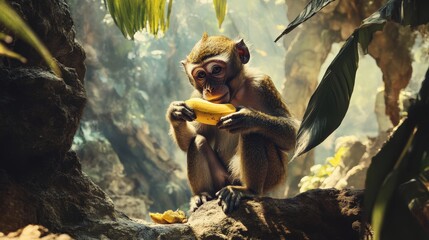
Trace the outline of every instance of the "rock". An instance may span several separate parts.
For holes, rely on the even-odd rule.
[[[47,240],[72,240],[72,239],[69,235],[65,234],[55,234],[49,233],[48,229],[44,228],[43,226],[37,225],[29,225],[24,228],[18,230],[14,232],[10,232],[10,233],[6,235],[0,232],[0,240],[23,240],[27,239],[36,240],[40,239]]]
[[[62,80],[50,72],[35,67],[23,68],[10,68],[0,67],[0,162],[3,168],[12,169],[16,171],[23,171],[22,166],[28,167],[41,164],[45,156],[64,156],[71,146],[86,100],[84,88],[73,69],[61,66],[63,75]]]
[[[188,223],[198,239],[286,239],[290,240],[297,239],[315,239],[319,240],[328,239],[360,239],[362,212],[361,206],[363,199],[363,192],[359,191],[328,189],[323,190],[311,190],[289,199],[282,199],[260,198],[253,200],[244,201],[240,208],[229,215],[225,215],[215,201],[208,202],[198,209],[189,219]]]
[[[83,175],[79,161],[74,152],[68,152],[65,157],[60,163],[49,169],[35,169],[30,175],[17,177],[10,175],[4,171],[0,171],[0,205],[2,209],[0,217],[0,225],[3,232],[7,233],[31,224],[39,224],[48,228],[52,231],[66,233],[77,239],[155,239],[164,234],[178,237],[171,239],[180,239],[180,235],[191,234],[189,226],[179,226],[175,228],[164,229],[157,227],[149,227],[149,224],[141,220],[133,220],[115,209],[112,200],[96,185],[87,177]]]
[[[26,64],[7,58],[0,67],[0,159],[1,167],[20,172],[26,170],[20,167],[26,165],[29,169],[35,165],[40,165],[45,156],[63,156],[69,150],[75,133],[79,123],[86,100],[83,84],[85,69],[83,62],[85,58],[85,54],[79,44],[75,43],[73,24],[67,4],[63,1],[54,0],[40,1],[8,0],[11,5],[29,25],[57,60],[63,76],[62,80],[49,72],[45,62],[33,48],[23,41],[14,37],[14,42],[8,46],[12,50],[19,53],[29,59]],[[9,33],[12,37],[15,34]]]

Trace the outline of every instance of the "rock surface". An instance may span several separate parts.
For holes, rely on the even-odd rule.
[[[325,239],[329,240],[336,239],[360,239],[362,213],[361,206],[364,194],[360,191],[326,189],[324,190],[312,190],[301,194],[293,198],[287,199],[280,199],[262,198],[245,202],[240,206],[238,210],[227,216],[223,213],[214,201],[205,204],[191,216],[188,223],[191,227],[198,239],[286,239],[290,240],[297,239],[316,239],[321,240]]]
[[[55,234],[49,233],[48,229],[44,228],[43,226],[35,225],[29,225],[24,228],[18,230],[14,232],[11,232],[7,235],[4,234],[0,232],[0,240],[27,240],[25,239],[32,240],[36,240],[40,239],[47,240],[70,240],[72,239],[69,235],[65,234]]]

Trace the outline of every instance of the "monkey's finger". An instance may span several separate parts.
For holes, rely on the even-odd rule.
[[[192,121],[194,120],[189,116],[186,115],[179,111],[176,111],[172,113],[174,118],[179,120]]]
[[[206,195],[202,195],[201,197],[201,201],[203,205],[205,203],[209,200],[207,200],[207,196]]]
[[[237,194],[233,194],[235,193],[231,194],[231,196],[228,202],[228,204],[231,210],[234,210],[236,208],[235,203],[237,196]]]
[[[224,201],[222,201],[222,209],[224,213],[228,213],[230,209],[230,208],[226,202]]]
[[[234,202],[232,205],[234,209],[238,208],[239,204],[241,200],[241,194],[239,194],[235,197]]]
[[[216,195],[218,198],[218,204],[221,205],[222,205],[222,204],[224,200],[227,197],[228,193],[228,192],[226,188],[222,189],[216,193]]]
[[[229,118],[230,119],[220,120],[218,127],[220,129],[230,129],[242,124],[243,120],[243,118],[237,118],[233,119]]]
[[[219,198],[220,198],[220,197],[226,190],[227,189],[223,188],[222,189],[215,193],[215,196]]]
[[[194,120],[196,117],[196,115],[194,111],[193,110],[186,107],[181,107],[180,110],[180,112],[183,112],[181,113],[189,117]]]
[[[226,209],[227,211],[230,210],[230,205],[231,207],[230,203],[231,197],[232,194],[228,194],[224,200],[224,205],[226,205]]]
[[[196,196],[195,202],[196,204],[196,206],[201,206],[202,204],[202,202],[200,196]]]
[[[238,112],[234,112],[236,113],[232,113],[227,115],[220,118],[220,121],[227,121],[229,119],[234,119],[238,118],[242,116],[242,114]]]
[[[217,197],[217,202],[219,206],[221,206],[222,200],[222,198],[220,196],[221,192],[223,189],[220,190],[220,191],[216,192],[215,196]]]

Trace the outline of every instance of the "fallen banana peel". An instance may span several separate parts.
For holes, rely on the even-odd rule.
[[[184,223],[187,222],[186,216],[184,212],[180,210],[172,211],[173,210],[168,210],[163,213],[149,213],[150,216],[153,222],[161,224]]]
[[[216,125],[219,121],[220,118],[229,114],[236,112],[236,108],[231,104],[220,104],[212,103],[203,99],[197,98],[192,98],[185,101],[186,105],[193,109],[196,115],[196,119],[195,120],[201,123],[209,125]]]

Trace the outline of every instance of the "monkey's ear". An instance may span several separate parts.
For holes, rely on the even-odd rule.
[[[183,60],[179,62],[181,63],[183,67],[186,67],[186,60]]]
[[[243,39],[240,39],[240,40],[236,42],[235,47],[239,55],[240,59],[242,63],[242,64],[246,64],[250,59],[250,55],[249,50],[245,43]]]

